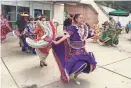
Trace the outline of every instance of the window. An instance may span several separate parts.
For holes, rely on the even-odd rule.
[[[24,12],[28,14],[30,13],[30,11],[29,7],[24,7],[18,6],[17,9],[17,14],[21,12]]]
[[[10,25],[12,29],[15,29],[16,27],[15,20],[16,22],[16,6],[2,5],[2,13],[7,20],[8,20]]]
[[[10,21],[16,21],[16,6],[3,5],[2,6],[2,13],[7,20]]]
[[[29,14],[30,16],[30,11],[29,7],[24,7],[18,6],[17,9],[17,21],[20,17],[20,13],[24,13],[22,12]]]
[[[19,14],[20,12],[24,12],[28,14],[30,13],[30,11],[29,7],[24,7],[18,6],[17,8],[17,12],[16,10],[16,6],[6,5],[2,5],[2,13],[7,20],[8,20],[10,25],[12,29],[16,29],[16,20],[19,19]]]
[[[43,10],[44,14],[47,18],[47,20],[50,20],[50,10],[44,10],[44,12]]]
[[[34,18],[38,18],[36,17],[42,14],[42,10],[40,9],[34,9]]]

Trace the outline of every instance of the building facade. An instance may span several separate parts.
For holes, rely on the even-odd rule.
[[[38,2],[28,1],[9,1],[11,2],[7,1],[1,1],[1,12],[4,16],[7,20],[8,19],[10,24],[13,29],[14,29],[16,28],[16,24],[15,23],[18,17],[18,15],[20,12],[24,12],[29,14],[31,17],[35,18],[38,16],[36,15],[43,14],[46,16],[47,16],[48,19],[52,19],[53,15],[53,4],[51,3]]]
[[[73,14],[78,14],[78,13],[83,15],[84,17],[84,21],[90,25],[91,26],[98,21],[98,13],[97,13],[95,9],[94,11],[94,9],[91,5],[85,4],[79,3],[81,4],[73,5],[65,4],[65,9],[68,13]]]
[[[18,14],[21,12],[25,12],[29,14],[31,16],[35,18],[37,15],[42,14],[43,14],[49,18],[47,19],[54,19],[59,22],[60,25],[58,29],[60,33],[61,32],[63,31],[64,14],[65,9],[71,14],[79,13],[83,14],[84,17],[86,22],[91,25],[95,23],[98,19],[100,22],[101,23],[108,19],[104,13],[103,14],[100,8],[95,4],[93,0],[75,0],[75,2],[70,2],[74,0],[65,1],[61,0],[56,0],[58,1],[50,0],[36,1],[6,1],[2,0],[4,1],[0,1],[0,9],[1,9],[0,13],[2,13],[9,21],[12,28],[12,29],[16,29],[16,25],[15,23],[18,18]],[[70,4],[72,3],[76,3],[78,5]]]

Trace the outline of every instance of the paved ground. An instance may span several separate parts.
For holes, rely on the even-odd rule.
[[[27,85],[37,84],[39,88],[131,88],[131,41],[128,41],[128,37],[130,37],[126,34],[122,34],[120,37],[120,43],[118,46],[114,47],[110,47],[104,46],[94,43],[92,43],[90,39],[89,41],[88,39],[86,48],[88,52],[89,51],[95,52],[94,53],[98,63],[97,69],[94,72],[90,74],[81,74],[79,77],[80,82],[81,80],[81,85],[77,85],[72,81],[68,84],[62,84],[59,79],[59,72],[51,51],[49,57],[47,58],[48,66],[43,68],[39,68],[39,60],[38,56],[26,53],[25,52],[21,52],[21,49],[18,44],[18,39],[13,37],[13,36],[8,37],[8,38],[1,46],[2,57],[1,57],[2,74],[1,76],[2,80],[1,84],[2,84],[1,88],[21,88]]]

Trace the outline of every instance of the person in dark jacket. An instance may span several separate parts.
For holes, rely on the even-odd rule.
[[[22,37],[23,39],[22,34],[28,22],[29,15],[24,13],[22,14],[20,14],[16,22],[20,36],[19,39],[19,44],[22,48],[23,44],[22,39]]]
[[[18,29],[20,33],[21,34],[24,30],[26,26],[27,22],[28,24],[28,19],[29,15],[27,14],[20,14],[20,15],[16,22]]]

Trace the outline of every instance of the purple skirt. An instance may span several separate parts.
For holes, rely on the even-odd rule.
[[[71,55],[70,53],[70,49],[71,49],[68,45],[67,41],[65,41],[57,45],[54,45],[53,43],[52,47],[53,53],[55,57],[55,59],[58,65],[61,75],[61,81],[64,83],[68,83],[70,79],[70,75],[73,74],[80,74],[81,72],[85,73],[89,73],[93,71],[95,69],[97,61],[96,63],[95,58],[92,52],[88,52],[87,54],[77,54],[79,55],[75,54]],[[59,38],[55,39],[57,40],[61,39]]]

